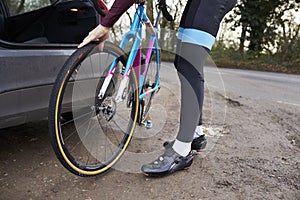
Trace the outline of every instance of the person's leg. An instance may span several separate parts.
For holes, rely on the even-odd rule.
[[[217,0],[192,0],[188,2],[189,8],[188,12],[184,13],[180,25],[180,32],[178,40],[178,46],[174,63],[179,75],[181,83],[181,89],[182,97],[181,105],[180,128],[174,145],[175,147],[176,141],[183,141],[187,143],[193,140],[192,149],[201,150],[206,144],[205,137],[199,137],[203,135],[202,126],[202,111],[204,96],[204,80],[203,67],[209,52],[215,40],[221,20],[229,10],[231,10],[237,0],[229,0],[225,1]],[[182,150],[182,152],[186,152],[187,150]],[[195,104],[195,97],[197,101]]]
[[[182,56],[191,61],[189,62],[183,58],[178,58],[181,56],[177,55],[177,61],[174,63],[177,69],[179,78],[181,83],[181,103],[180,124],[179,131],[175,141],[177,141],[176,143],[172,142],[168,142],[164,143],[165,147],[169,146],[173,146],[174,150],[181,155],[184,156],[191,150],[199,151],[203,150],[206,146],[207,141],[202,129],[202,112],[204,97],[204,88],[203,67],[207,57],[209,51],[200,46],[187,43],[182,43],[183,51]],[[184,55],[186,51],[190,55]]]
[[[185,142],[187,146],[192,147],[193,150],[199,150],[204,148],[206,144],[206,139],[202,135],[201,139],[193,140],[197,138],[203,134],[202,130],[196,130],[202,128],[198,126],[202,124],[202,112],[204,97],[204,82],[203,67],[207,58],[209,51],[201,46],[196,44],[181,42],[181,52],[176,56],[178,57],[174,63],[178,73],[179,78],[181,83],[181,103],[180,126],[179,131],[177,136],[173,147],[175,151],[184,156],[181,152],[177,150],[176,141],[180,141]],[[186,152],[191,150],[191,148],[187,148],[182,152]],[[192,141],[195,143],[191,146]],[[196,142],[199,145],[195,145]]]
[[[202,111],[204,96],[204,84],[203,67],[209,52],[201,46],[194,44],[182,42],[181,45],[181,51],[177,59],[174,63],[177,70],[178,74],[181,84],[181,103],[180,126],[179,131],[176,139],[185,142],[191,142],[193,139],[195,129],[200,120],[202,125]]]
[[[165,153],[152,163],[142,166],[142,170],[145,175],[156,176],[160,176],[169,174],[181,169],[188,167],[192,164],[193,158],[192,154],[189,153],[191,149],[191,144],[193,140],[194,132],[197,125],[202,124],[202,111],[204,91],[203,67],[209,51],[213,44],[221,21],[225,14],[232,8],[236,1],[237,0],[189,0],[184,11],[180,25],[178,37],[177,54],[174,63],[178,71],[178,73],[181,83],[181,103],[180,128],[175,141],[171,148],[167,148]]]

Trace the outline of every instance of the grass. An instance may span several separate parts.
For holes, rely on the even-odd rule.
[[[223,68],[227,68],[244,69],[251,70],[264,71],[281,73],[294,74],[300,74],[300,63],[291,65],[291,63],[284,63],[276,62],[275,58],[257,58],[253,56],[247,56],[247,58],[243,58],[246,56],[239,55],[241,56],[239,57],[236,55],[225,55],[227,54],[219,55],[214,55],[212,51],[211,55],[211,59],[208,60],[208,63],[214,62],[217,67]],[[162,61],[171,62],[175,61],[174,60],[174,55],[169,53],[163,53],[162,56]]]
[[[258,56],[253,54],[241,53],[233,49],[216,48],[211,51],[211,56],[214,62],[218,67],[243,69],[252,70],[265,71],[282,73],[295,74],[300,74],[300,60],[297,56],[287,61],[281,61],[282,59],[281,55],[262,55]]]
[[[242,54],[232,49],[222,49],[213,49],[211,53],[210,52],[211,57],[208,61],[208,63],[213,61],[218,67],[225,68],[231,68],[242,69],[262,71],[274,72],[292,74],[300,74],[300,58],[296,59],[291,59],[288,61],[280,61],[280,55],[275,55],[271,56],[267,55],[262,55],[258,56],[249,54]],[[162,51],[162,61],[174,62],[175,55],[169,52]]]

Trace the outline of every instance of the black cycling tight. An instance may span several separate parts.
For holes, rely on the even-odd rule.
[[[202,124],[202,111],[204,95],[204,80],[203,67],[211,48],[214,43],[221,21],[227,12],[231,11],[237,0],[189,0],[187,3],[181,19],[178,37],[176,56],[174,62],[176,69],[177,69],[181,84],[181,104],[180,127],[177,139],[183,142],[192,142],[196,126]]]

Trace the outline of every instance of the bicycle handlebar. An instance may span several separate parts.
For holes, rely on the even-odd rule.
[[[159,0],[158,8],[159,6],[159,8],[162,12],[164,17],[169,21],[173,21],[173,19],[172,15],[168,12],[167,7],[166,0]]]
[[[162,11],[164,17],[169,21],[173,21],[173,17],[172,16],[167,9],[168,5],[167,7],[166,0],[159,0],[158,8]],[[102,10],[98,4],[97,0],[91,0],[94,5],[95,8],[98,13],[103,17],[107,16],[106,15],[106,11],[105,13],[104,10]]]

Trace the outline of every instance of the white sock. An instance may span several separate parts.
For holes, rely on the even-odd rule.
[[[194,135],[194,139],[199,137],[204,134],[203,131],[203,126],[202,125],[198,125],[195,130]]]
[[[172,147],[176,153],[178,153],[180,155],[185,157],[186,156],[190,153],[191,149],[191,142],[187,143],[186,142],[182,142],[176,139]]]

